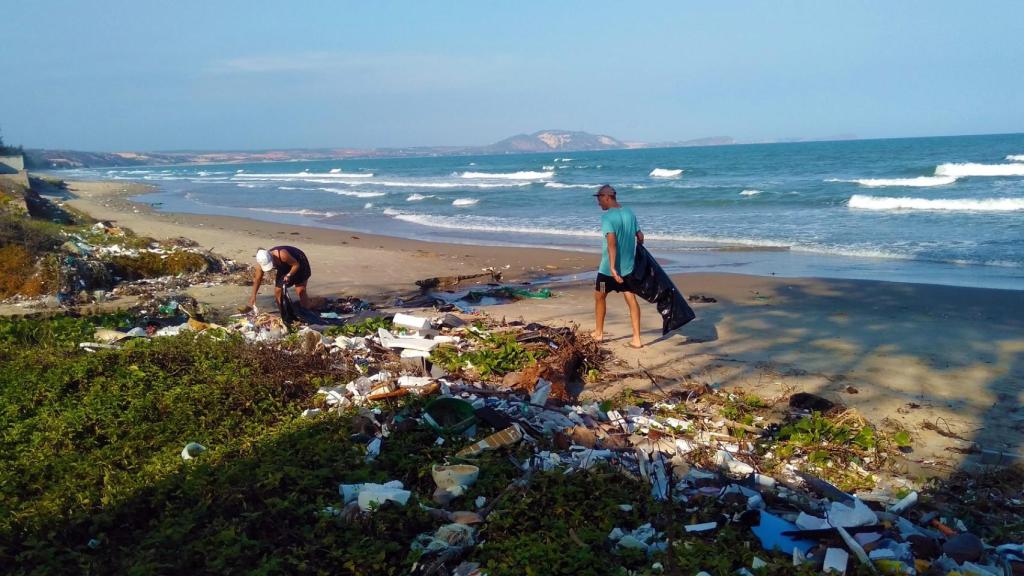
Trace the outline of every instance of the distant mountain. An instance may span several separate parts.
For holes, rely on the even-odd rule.
[[[553,130],[543,130],[530,134],[521,134],[507,138],[489,146],[482,147],[485,153],[532,153],[556,151],[584,151],[617,149],[628,148],[626,144],[612,137],[605,135],[597,135],[579,131]]]
[[[178,164],[201,164],[304,160],[335,160],[357,158],[380,158],[506,154],[607,150],[620,149],[723,145],[737,143],[730,137],[714,137],[683,141],[662,143],[624,142],[611,136],[564,130],[543,130],[532,133],[516,135],[490,145],[459,147],[421,147],[362,149],[347,148],[238,151],[96,152],[61,150],[33,149],[25,151],[26,166],[30,169],[52,169],[143,166]]]

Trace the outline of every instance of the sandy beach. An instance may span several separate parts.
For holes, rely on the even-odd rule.
[[[584,394],[612,395],[627,387],[661,393],[677,385],[699,383],[743,389],[770,399],[798,391],[813,392],[858,410],[879,426],[891,421],[914,432],[914,449],[909,458],[930,468],[931,473],[960,465],[965,457],[972,464],[1006,462],[1024,451],[1024,291],[814,278],[795,279],[702,273],[675,275],[674,280],[685,294],[712,297],[718,302],[693,304],[699,318],[678,332],[661,339],[660,318],[652,305],[642,305],[644,350],[628,349],[628,314],[620,298],[610,297],[606,344],[619,360],[613,374]],[[355,295],[385,305],[398,296],[415,292],[415,280],[436,276],[473,274],[492,266],[511,282],[566,276],[576,280],[554,284],[556,297],[481,308],[488,316],[558,325],[574,323],[586,331],[593,328],[592,276],[599,256],[595,253],[422,242],[327,229],[294,226],[237,218],[160,213],[127,199],[146,190],[142,185],[117,182],[71,182],[69,206],[157,239],[184,236],[224,256],[247,262],[258,247],[294,243],[309,255],[314,273],[308,288],[313,295]],[[246,302],[250,288],[235,286],[193,287],[192,296],[215,305],[235,307]],[[958,450],[979,445],[985,451],[966,457]],[[270,305],[271,290],[262,289],[260,305]]]

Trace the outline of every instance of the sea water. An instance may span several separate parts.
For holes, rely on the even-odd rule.
[[[167,211],[236,216],[444,242],[553,247],[598,252],[600,210],[593,195],[604,182],[617,188],[619,201],[635,211],[653,253],[673,271],[716,271],[767,275],[857,278],[1018,289],[1024,289],[1024,134],[873,140],[483,156],[461,156],[260,163],[78,170],[62,176],[132,180],[158,185],[158,192],[138,197]]]

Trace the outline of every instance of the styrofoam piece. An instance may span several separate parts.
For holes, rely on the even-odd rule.
[[[399,387],[420,387],[429,385],[434,380],[429,377],[423,377],[404,375],[398,378],[397,382]]]
[[[724,471],[726,471],[730,474],[736,476],[747,476],[754,473],[754,468],[750,465],[737,460],[728,452],[724,450],[717,450],[715,457],[715,462],[717,466]]]
[[[368,483],[348,484],[339,484],[339,494],[341,494],[345,503],[347,504],[357,500],[359,494],[362,490],[367,488],[376,490],[381,489],[401,489],[404,487],[402,482],[397,480],[393,480],[383,484]]]
[[[305,418],[310,418],[318,415],[321,413],[321,409],[317,408],[311,408],[303,411],[301,416]]]
[[[845,575],[849,558],[849,554],[844,550],[840,548],[828,548],[824,559],[823,572],[826,573],[834,572]]]
[[[434,341],[440,344],[453,344],[461,342],[462,338],[458,336],[450,335],[438,335],[433,338]]]
[[[392,321],[394,325],[402,326],[416,330],[425,330],[431,328],[431,324],[429,319],[401,313],[396,313]]]
[[[396,337],[383,328],[378,328],[378,335],[382,346],[389,348],[394,348],[411,349],[427,351],[431,350],[439,344],[435,341],[417,337],[405,338],[400,338]]]
[[[365,512],[370,510],[373,505],[378,506],[388,501],[392,501],[404,506],[411,495],[411,491],[397,488],[372,487],[370,488],[364,487],[358,494],[358,500],[359,508]]]
[[[832,502],[829,511],[827,515],[828,523],[833,526],[851,527],[874,524],[878,522],[878,516],[860,500],[854,497],[853,506],[849,506],[840,502]]]
[[[410,349],[403,349],[400,354],[400,357],[404,359],[417,358],[428,358],[431,356],[429,351]]]

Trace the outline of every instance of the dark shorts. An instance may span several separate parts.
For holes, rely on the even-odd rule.
[[[305,257],[299,258],[300,266],[298,272],[290,278],[288,286],[304,286],[308,281],[311,276],[311,269],[309,264]],[[288,274],[277,271],[275,282],[275,287],[283,287],[284,277]]]
[[[614,277],[598,272],[595,285],[595,290],[599,292],[611,293],[612,292],[630,292],[629,288],[623,283],[617,282]]]

